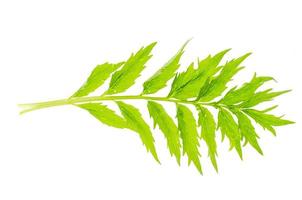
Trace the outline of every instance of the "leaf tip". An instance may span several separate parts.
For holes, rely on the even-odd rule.
[[[182,51],[188,44],[188,43],[192,41],[193,39],[193,37],[192,37],[188,39],[187,39],[183,45],[181,49]]]
[[[151,43],[145,48],[148,48],[153,49],[157,44],[157,42],[155,41]]]
[[[224,50],[221,52],[225,54],[228,52],[232,50],[232,48],[228,48]]]
[[[257,149],[256,149],[259,154],[263,156],[264,156],[263,152],[261,148]]]
[[[178,166],[181,166],[180,157],[180,155],[176,157],[177,156],[175,156]]]

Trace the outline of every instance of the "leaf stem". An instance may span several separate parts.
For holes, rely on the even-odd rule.
[[[17,105],[21,108],[20,114],[26,113],[29,112],[40,109],[58,106],[67,105],[75,105],[79,104],[95,102],[108,101],[131,100],[145,100],[171,102],[175,103],[190,104],[195,105],[199,104],[206,105],[214,105],[215,103],[200,102],[184,100],[177,99],[165,97],[144,96],[140,95],[127,95],[125,96],[102,96],[80,97],[73,97],[66,99],[61,99],[57,100],[40,102],[34,103],[25,104],[21,104]]]

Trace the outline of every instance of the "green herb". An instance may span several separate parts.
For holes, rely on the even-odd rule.
[[[234,87],[226,91],[228,84],[239,71],[244,68],[240,65],[251,53],[246,54],[238,58],[221,64],[222,59],[229,49],[220,52],[213,56],[209,55],[205,58],[189,65],[185,72],[177,72],[187,41],[172,58],[153,75],[143,83],[143,91],[137,95],[116,95],[125,91],[135,84],[135,80],[139,77],[148,60],[152,57],[151,53],[156,43],[152,43],[133,54],[126,60],[116,64],[108,63],[97,65],[83,85],[69,98],[52,101],[20,105],[23,109],[20,113],[24,113],[44,108],[65,105],[73,105],[87,111],[102,123],[117,128],[124,128],[137,132],[146,148],[153,156],[155,160],[159,162],[154,139],[150,127],[137,107],[123,101],[130,100],[145,101],[150,115],[154,122],[154,129],[157,125],[167,140],[167,146],[171,154],[180,165],[182,154],[187,156],[189,164],[193,163],[199,172],[202,173],[202,166],[200,160],[201,154],[200,149],[201,141],[204,141],[208,148],[208,154],[214,168],[218,172],[217,158],[216,125],[222,135],[222,140],[226,137],[229,141],[231,149],[235,149],[242,160],[242,147],[249,143],[258,153],[263,154],[258,141],[259,137],[255,130],[254,125],[256,123],[276,135],[275,127],[295,123],[268,113],[277,106],[269,107],[263,111],[254,107],[264,102],[271,101],[275,97],[290,91],[288,90],[283,91],[259,90],[262,85],[274,78],[254,75],[250,81],[238,87]],[[108,90],[103,95],[89,96],[92,92],[100,87],[111,76]],[[163,107],[162,102],[176,104],[176,115],[175,120]],[[155,93],[166,87],[171,80],[171,89],[167,96],[149,95]],[[121,114],[117,113],[102,103],[108,101],[116,102]],[[215,114],[210,110],[217,110],[218,115],[215,121]],[[194,116],[194,112],[198,112],[198,120]]]

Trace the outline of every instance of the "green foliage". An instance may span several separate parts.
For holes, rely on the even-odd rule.
[[[238,89],[234,88],[229,91],[223,98],[220,102],[221,103],[228,105],[232,105],[236,104],[240,102],[249,100],[254,94],[257,89],[266,82],[274,79],[270,77],[258,77],[255,75],[251,81],[247,83],[246,83],[241,87]]]
[[[154,129],[157,124],[165,136],[167,140],[167,145],[170,151],[171,155],[174,155],[176,158],[179,165],[180,163],[180,158],[181,154],[180,150],[181,146],[180,141],[178,128],[177,127],[173,120],[165,110],[162,105],[152,101],[148,101],[148,108],[150,115],[153,118],[154,122]]]
[[[181,73],[176,76],[172,84],[172,87],[169,96],[175,98],[184,99],[193,97],[197,97],[197,94],[198,96],[200,90],[207,80],[215,74],[220,68],[217,67],[219,63],[222,59],[225,54],[229,51],[229,49],[221,52],[212,57],[210,55],[201,61],[198,62],[198,68],[194,70],[194,63],[193,63],[188,67],[187,71]]]
[[[113,64],[107,63],[103,63],[105,64],[98,65],[95,67],[86,81],[72,96],[73,97],[78,97],[85,96],[96,90],[98,88],[109,78],[112,72],[113,72],[120,67],[123,63]]]
[[[127,122],[130,129],[131,129],[139,134],[143,143],[146,147],[147,150],[150,151],[154,158],[159,162],[159,161],[155,148],[154,143],[154,139],[152,135],[151,131],[148,125],[144,120],[141,115],[141,114],[138,109],[131,105],[121,102],[117,102],[122,114]]]
[[[290,92],[290,90],[281,91],[277,92],[272,92],[271,93],[272,89],[267,89],[269,90],[266,90],[254,93],[248,100],[241,103],[240,106],[240,107],[247,108],[252,107],[264,102],[273,100],[273,98],[288,92]]]
[[[248,142],[256,151],[262,155],[263,153],[258,143],[258,137],[259,137],[256,133],[251,121],[245,114],[239,111],[236,111],[235,114],[236,115],[238,119],[239,129],[242,136],[245,140],[247,144]]]
[[[183,154],[187,154],[189,163],[189,165],[192,161],[200,173],[202,173],[202,168],[201,166],[199,156],[200,158],[199,147],[199,138],[197,129],[197,125],[194,117],[190,109],[183,105],[177,105],[177,111],[178,127],[181,134],[180,134],[183,144]]]
[[[152,94],[165,87],[168,80],[169,80],[174,76],[176,71],[180,66],[179,62],[182,55],[183,55],[185,46],[186,46],[189,41],[189,39],[172,58],[162,67],[152,76],[143,84],[144,87],[143,94]]]
[[[201,137],[206,143],[208,147],[208,154],[211,160],[212,164],[216,171],[218,171],[217,160],[216,162],[217,150],[217,146],[215,138],[216,137],[215,133],[216,125],[215,120],[213,116],[210,111],[206,108],[199,105],[196,106],[199,112],[198,125],[201,126]]]
[[[229,140],[230,144],[230,148],[231,150],[234,146],[236,150],[241,159],[242,159],[241,137],[241,135],[239,131],[239,127],[233,117],[230,112],[223,108],[220,108],[218,115],[218,127],[220,128],[222,135],[222,141],[226,135]]]
[[[266,114],[267,110],[261,111],[256,110],[252,109],[245,109],[244,112],[252,118],[265,129],[267,129],[273,133],[275,136],[276,134],[276,132],[274,128],[272,127],[277,126],[281,126],[290,124],[294,123],[294,122],[287,120],[281,118],[283,117],[277,117],[271,114]]]
[[[109,94],[113,94],[120,93],[125,91],[134,84],[136,79],[139,77],[141,72],[145,67],[146,62],[150,59],[152,55],[150,54],[153,48],[156,44],[157,43],[152,43],[146,47],[142,47],[136,54],[132,54],[128,60],[125,63],[121,69],[115,72],[112,76],[109,88],[107,92],[105,93]]]
[[[97,119],[101,122],[109,126],[111,126],[117,128],[128,128],[128,126],[125,119],[118,115],[112,110],[107,107],[108,106],[103,105],[100,103],[87,103],[83,104],[77,105],[81,108],[86,110]]]
[[[47,107],[72,104],[87,111],[102,123],[117,128],[124,128],[137,132],[147,150],[152,154],[155,160],[159,162],[154,139],[149,124],[150,123],[133,103],[133,101],[146,101],[149,114],[154,123],[154,129],[157,125],[165,137],[170,154],[175,157],[180,165],[182,155],[186,155],[189,163],[193,163],[199,172],[202,173],[200,145],[204,142],[208,150],[208,155],[214,168],[218,172],[217,159],[217,148],[216,137],[219,129],[223,138],[229,139],[230,149],[234,148],[242,160],[243,148],[247,143],[262,155],[263,152],[258,142],[259,138],[254,126],[258,124],[276,135],[275,127],[295,123],[268,113],[278,106],[273,106],[261,111],[255,106],[270,101],[282,94],[289,92],[289,90],[274,92],[270,89],[258,91],[265,83],[274,79],[271,77],[254,75],[250,81],[226,91],[229,83],[242,68],[242,63],[251,53],[246,54],[236,59],[221,64],[222,60],[229,49],[220,52],[213,56],[210,55],[203,59],[192,62],[184,72],[176,72],[180,65],[180,59],[183,54],[187,41],[173,57],[143,84],[143,92],[139,95],[118,95],[132,86],[144,68],[147,62],[151,57],[151,52],[156,43],[152,43],[133,54],[124,62],[114,64],[106,63],[96,66],[84,84],[70,98],[59,100],[22,105],[24,108],[23,113]],[[89,96],[89,94],[101,86],[111,76],[109,87],[104,94],[96,96]],[[166,87],[169,79],[173,79],[169,93],[166,97],[149,96]],[[176,104],[176,124],[171,113],[160,102]],[[107,101],[116,102],[120,113],[110,109],[103,103]],[[198,112],[198,121],[194,117]],[[125,104],[126,100],[131,102]],[[217,111],[212,113],[212,109]]]
[[[210,101],[222,94],[223,91],[227,88],[226,84],[230,81],[235,74],[244,68],[239,65],[251,54],[249,53],[238,58],[226,63],[223,67],[219,75],[212,80],[207,87],[207,90],[199,95],[198,99],[201,101],[205,102]]]

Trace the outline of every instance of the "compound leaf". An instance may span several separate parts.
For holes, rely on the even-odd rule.
[[[143,84],[143,92],[139,95],[115,95],[124,92],[132,86],[140,75],[146,64],[151,57],[151,52],[157,43],[152,43],[133,54],[124,62],[114,64],[106,63],[96,66],[84,84],[69,98],[51,101],[19,105],[23,108],[22,113],[49,107],[64,105],[73,105],[85,110],[101,122],[109,126],[117,128],[125,128],[137,132],[148,152],[159,162],[152,133],[149,126],[138,109],[134,106],[122,101],[148,101],[147,107],[154,124],[154,128],[158,126],[165,137],[170,154],[175,157],[179,165],[182,156],[187,156],[189,166],[192,162],[201,174],[202,168],[200,160],[201,154],[199,150],[200,144],[199,140],[203,140],[208,150],[208,155],[214,168],[218,171],[217,161],[216,122],[211,111],[208,107],[218,110],[217,128],[222,133],[222,140],[227,137],[230,144],[230,149],[234,148],[242,160],[242,146],[249,144],[257,151],[262,154],[258,141],[258,136],[253,125],[252,120],[275,134],[275,127],[295,123],[268,113],[277,106],[270,106],[266,109],[260,111],[253,108],[257,105],[271,100],[275,97],[290,91],[289,90],[274,92],[270,89],[262,91],[257,91],[264,83],[274,79],[271,77],[254,75],[252,79],[240,86],[232,88],[223,95],[234,75],[242,69],[241,63],[251,54],[249,53],[220,65],[221,61],[229,49],[220,52],[213,56],[209,55],[205,58],[192,63],[181,73],[177,72],[187,41],[174,56]],[[177,126],[165,107],[158,102],[163,102],[176,104],[177,112],[176,111]],[[111,76],[108,90],[104,94],[97,96],[89,96],[89,94],[101,86]],[[173,79],[169,94],[164,96],[150,96],[166,87],[169,79]],[[121,115],[117,113],[102,103],[104,101],[117,102]],[[188,105],[197,108],[198,114],[198,125]],[[201,133],[197,133],[200,127]]]

